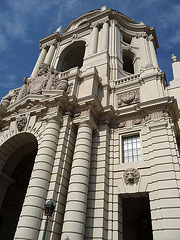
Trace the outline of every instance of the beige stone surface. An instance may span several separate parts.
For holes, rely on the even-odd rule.
[[[0,106],[0,214],[3,213],[3,204],[13,184],[17,167],[31,150],[37,149],[37,154],[33,164],[27,189],[21,210],[14,239],[41,240],[46,219],[43,213],[44,203],[51,198],[56,204],[54,214],[49,220],[47,231],[47,238],[51,240],[124,240],[123,235],[127,233],[125,228],[126,222],[125,202],[131,201],[136,203],[140,198],[146,199],[150,207],[150,218],[154,240],[178,240],[180,235],[179,223],[180,219],[180,175],[178,141],[180,134],[179,125],[180,93],[180,68],[176,56],[172,56],[172,64],[174,79],[167,87],[165,75],[159,68],[156,53],[158,45],[155,30],[142,23],[138,24],[133,20],[116,11],[104,7],[85,14],[72,21],[63,32],[59,30],[52,34],[40,40],[40,46],[41,52],[33,70],[30,78],[25,78],[21,88],[12,90],[3,99]],[[124,163],[123,156],[123,137],[140,136],[141,161],[135,162]],[[124,174],[129,168],[139,173],[139,177],[131,182],[125,181]],[[135,219],[138,214],[135,208],[129,211]],[[136,234],[132,227],[129,232]],[[134,203],[128,203],[131,209]]]

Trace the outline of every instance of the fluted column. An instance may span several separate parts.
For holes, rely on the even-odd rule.
[[[50,65],[53,57],[54,55],[54,54],[56,47],[56,42],[53,42],[50,46],[49,50],[44,61],[44,63]]]
[[[44,204],[46,200],[51,175],[55,156],[58,140],[60,129],[60,123],[61,117],[57,116],[48,120],[44,133],[43,138],[38,151],[35,161],[34,166],[28,188],[22,210],[14,239],[33,240],[37,240],[44,208]]]
[[[41,64],[42,63],[43,63],[47,53],[47,46],[43,46],[42,49],[42,50],[39,56],[34,68],[32,72],[31,77],[35,77],[37,74],[39,68]]]
[[[149,44],[150,52],[152,60],[152,63],[155,67],[159,68],[158,59],[157,61],[157,56],[153,42],[153,37],[151,34],[149,37]]]
[[[72,165],[70,180],[67,199],[62,233],[61,240],[69,239],[74,240],[83,240],[84,238],[85,225],[86,215],[87,200],[89,180],[91,154],[92,136],[93,126],[91,121],[85,122],[80,123],[78,130],[77,137],[74,154]]]
[[[103,34],[102,41],[101,50],[108,50],[109,44],[109,22],[107,19],[103,24]]]
[[[90,50],[89,54],[93,54],[96,53],[97,49],[98,39],[98,32],[99,32],[98,28],[98,24],[94,25],[93,24],[93,29],[91,35],[92,33],[91,38],[90,46]]]

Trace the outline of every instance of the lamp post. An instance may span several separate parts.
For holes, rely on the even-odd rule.
[[[55,208],[55,205],[53,201],[51,200],[47,202],[46,201],[45,208],[45,214],[46,218],[44,230],[42,240],[45,240],[45,237],[48,223],[49,217],[51,217]]]

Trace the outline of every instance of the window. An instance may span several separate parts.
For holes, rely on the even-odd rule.
[[[122,140],[123,160],[124,163],[130,162],[134,162],[142,160],[141,159],[141,152],[140,139],[139,135],[133,135],[135,136],[123,137]]]

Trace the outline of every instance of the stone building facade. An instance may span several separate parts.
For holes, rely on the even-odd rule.
[[[55,211],[48,225],[46,238],[53,240],[134,240],[138,239],[155,240],[179,240],[180,232],[180,190],[179,141],[180,75],[180,62],[172,55],[174,79],[168,87],[165,75],[159,68],[156,52],[158,45],[155,29],[143,23],[138,24],[133,20],[116,11],[103,7],[100,9],[89,12],[72,21],[67,27],[63,34],[61,26],[52,34],[40,40],[40,54],[30,77],[25,77],[21,88],[11,90],[1,101],[0,112],[0,238],[4,240],[16,239],[41,240],[46,219],[43,215],[44,205],[47,200],[52,199],[56,204]]]

